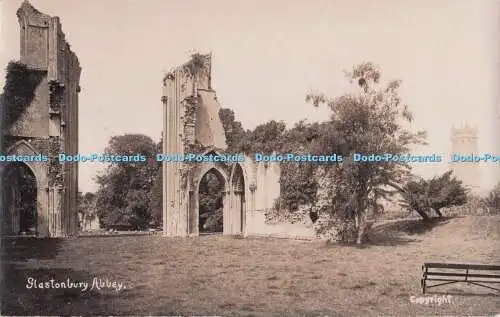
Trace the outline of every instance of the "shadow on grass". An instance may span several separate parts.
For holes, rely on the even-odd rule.
[[[95,276],[95,272],[90,272],[82,270],[76,270],[70,267],[62,268],[57,266],[57,261],[56,257],[59,252],[65,252],[62,247],[63,240],[55,239],[19,238],[17,239],[2,239],[2,245],[0,295],[2,299],[0,311],[1,315],[19,316],[38,315],[103,315],[116,314],[135,315],[139,312],[133,310],[138,308],[125,305],[117,305],[116,300],[122,303],[129,301],[139,295],[132,289],[122,290],[118,292],[113,289],[92,289],[93,277],[106,278],[105,276]],[[47,288],[35,288],[29,281],[40,283],[53,283]],[[68,278],[72,285],[57,288],[56,284],[63,283],[68,284]],[[46,265],[38,265],[37,261],[46,261]],[[84,285],[76,285],[80,282],[88,283],[86,289]]]
[[[430,220],[426,221],[419,219],[400,220],[379,225],[373,228],[369,235],[369,241],[364,245],[369,246],[371,245],[376,246],[392,246],[406,244],[415,242],[419,242],[419,237],[440,226],[445,225],[451,218],[431,218]]]
[[[432,218],[427,221],[420,219],[409,219],[393,221],[376,226],[375,225],[368,234],[368,240],[361,244],[357,244],[353,242],[347,243],[338,243],[326,244],[326,246],[337,246],[350,247],[360,249],[366,249],[375,246],[394,246],[420,242],[420,237],[437,227],[441,226],[447,223],[450,218]]]
[[[26,261],[30,259],[51,259],[55,258],[59,251],[62,240],[53,238],[51,239],[29,238],[3,238],[1,241],[1,259],[8,262],[15,261]]]
[[[373,232],[394,232],[406,234],[411,235],[419,235],[424,234],[439,226],[446,224],[452,218],[444,217],[442,218],[432,218],[426,221],[422,219],[412,219],[402,220],[386,223],[373,228]]]

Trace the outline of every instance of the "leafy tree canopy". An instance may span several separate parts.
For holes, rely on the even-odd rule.
[[[113,163],[108,166],[104,174],[96,177],[99,188],[96,194],[97,198],[97,210],[102,226],[112,228],[143,229],[149,225],[153,219],[151,204],[151,190],[157,178],[159,166],[156,162],[140,162],[138,163]],[[112,137],[105,151],[107,154],[130,155],[142,154],[148,157],[155,157],[157,146],[152,139],[147,136],[139,134],[127,134]]]
[[[453,172],[451,170],[429,180],[421,179],[409,181],[403,188],[401,193],[402,199],[401,204],[404,208],[417,212],[422,218],[426,220],[430,218],[430,211],[432,210],[440,217],[442,217],[441,209],[447,207],[457,206],[465,204],[467,200],[468,191],[460,180],[453,176]]]

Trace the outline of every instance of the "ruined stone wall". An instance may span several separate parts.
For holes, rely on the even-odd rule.
[[[20,29],[20,62],[27,65],[28,69],[42,73],[42,80],[36,88],[34,98],[21,116],[4,135],[6,149],[24,139],[33,152],[49,155],[50,161],[36,174],[39,187],[37,215],[39,219],[38,230],[41,235],[56,236],[66,236],[75,234],[78,228],[77,207],[78,177],[78,164],[60,164],[56,156],[61,152],[75,155],[78,151],[78,104],[79,82],[81,70],[78,59],[66,41],[58,18],[41,13],[25,0],[17,12]]]
[[[271,224],[266,221],[266,214],[274,207],[274,203],[280,194],[280,168],[279,163],[254,162],[252,158],[246,157],[245,162],[238,163],[241,169],[237,169],[237,164],[163,162],[163,220],[164,234],[168,236],[198,235],[199,200],[198,195],[199,180],[209,171],[215,169],[225,183],[223,202],[224,234],[231,235],[236,234],[274,236],[294,238],[314,238],[314,231],[312,224]],[[224,130],[219,115],[220,106],[215,91],[211,89],[210,64],[208,74],[195,78],[185,71],[185,65],[181,65],[165,76],[163,84],[164,134],[163,152],[171,154],[176,153],[210,153],[223,154],[227,147]],[[208,55],[204,57],[211,63]]]
[[[162,102],[164,109],[164,136],[163,152],[172,154],[197,153],[202,153],[209,149],[216,148],[226,148],[224,132],[217,128],[223,128],[218,115],[219,105],[215,97],[215,92],[210,89],[210,56],[205,56],[207,62],[205,76],[188,73],[188,63],[178,67],[164,77]],[[190,217],[197,188],[193,188],[193,176],[192,163],[172,162],[164,162],[163,169],[163,209],[164,233],[173,236],[181,236],[188,235],[193,226],[193,221]],[[213,117],[213,113],[217,113],[217,117]],[[215,126],[215,133],[211,130]]]
[[[247,236],[262,236],[297,239],[314,239],[316,236],[312,221],[308,218],[306,221],[298,223],[291,223],[269,222],[267,219],[267,214],[272,212],[275,200],[280,196],[280,164],[277,162],[265,163],[267,162],[254,162],[252,158],[247,156],[245,162],[241,164],[245,178],[245,198],[246,202],[245,219],[245,227],[244,234]]]
[[[219,149],[226,149],[227,147],[223,125],[219,117],[220,104],[219,104],[214,90],[204,90],[198,89],[200,100],[196,113],[196,132],[195,136],[197,141],[202,145],[209,146]]]

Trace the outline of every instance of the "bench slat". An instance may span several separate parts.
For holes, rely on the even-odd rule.
[[[480,274],[473,274],[457,273],[439,272],[427,272],[423,275],[430,276],[448,276],[465,277],[484,278],[495,278],[500,279],[500,275]]]
[[[426,279],[426,281],[434,281],[453,282],[463,282],[482,283],[488,284],[492,283],[496,283],[494,284],[500,283],[500,281],[496,281],[478,280],[466,280],[468,281],[463,280],[449,279],[432,278],[430,278],[432,279]]]
[[[459,269],[480,270],[500,270],[500,265],[490,265],[468,264],[462,264],[442,263],[424,263],[424,268],[440,268]]]

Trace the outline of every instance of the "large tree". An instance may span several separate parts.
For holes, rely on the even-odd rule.
[[[411,168],[409,164],[403,161],[373,162],[355,162],[351,159],[354,153],[373,154],[389,153],[400,156],[408,154],[413,144],[425,144],[425,132],[414,133],[407,130],[405,124],[413,120],[407,106],[402,103],[398,91],[401,82],[397,80],[389,82],[384,88],[380,83],[381,71],[371,63],[364,63],[354,67],[352,72],[346,72],[346,77],[352,82],[357,84],[358,91],[335,98],[329,98],[322,94],[311,94],[306,97],[306,101],[312,102],[315,107],[324,104],[331,110],[331,116],[322,136],[314,142],[313,152],[336,153],[343,155],[345,159],[341,164],[323,165],[323,169],[333,169],[333,172],[325,174],[327,184],[332,192],[324,197],[329,201],[318,204],[325,207],[320,211],[353,223],[357,234],[357,243],[362,243],[368,211],[378,206],[377,201],[393,193],[386,187],[402,183],[409,174]]]
[[[276,205],[276,209],[283,209],[282,213],[293,213],[298,210],[301,206],[308,205],[314,201],[318,188],[317,179],[313,176],[317,166],[308,162],[286,162],[281,164],[280,183],[280,196]],[[292,128],[285,131],[282,135],[281,142],[272,142],[281,148],[276,151],[283,153],[287,153],[306,154],[310,153],[315,144],[326,132],[324,123],[307,123],[304,119],[295,124]]]
[[[405,184],[401,192],[402,199],[401,204],[405,209],[416,211],[425,221],[431,217],[430,212],[432,210],[436,213],[438,217],[442,217],[441,209],[446,207],[459,206],[465,204],[467,200],[468,191],[459,179],[453,176],[453,172],[450,170],[439,176],[436,176],[429,180],[422,179],[412,180]]]
[[[221,108],[219,111],[219,117],[223,126],[225,132],[226,142],[228,147],[227,151],[230,153],[237,153],[242,151],[242,144],[248,132],[244,130],[242,125],[240,121],[235,120],[235,115],[233,110],[226,108]]]
[[[149,159],[145,162],[111,162],[103,175],[97,176],[96,180],[99,186],[97,193],[97,209],[100,221],[104,227],[113,228],[144,229],[149,225],[152,219],[150,204],[150,192],[153,185],[158,168],[158,164],[154,160],[156,152],[156,145],[150,137],[139,134],[127,134],[112,137],[107,148],[105,150],[105,154],[114,155],[143,155]]]

